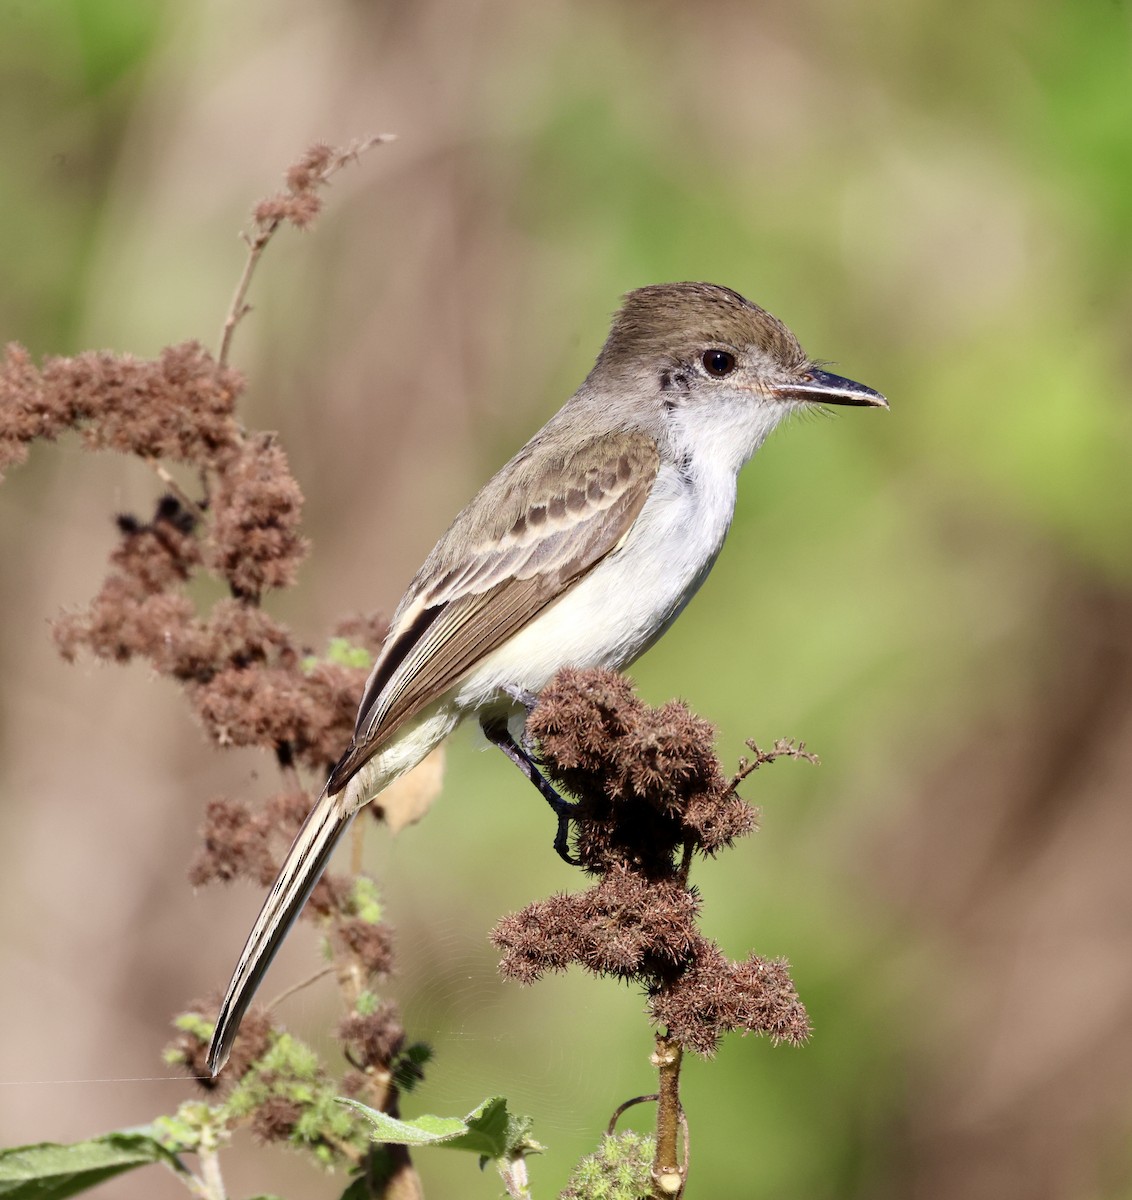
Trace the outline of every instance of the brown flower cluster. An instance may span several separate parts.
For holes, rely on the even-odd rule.
[[[324,181],[324,175],[335,163],[340,153],[328,145],[317,144],[310,147],[301,158],[288,169],[285,178],[285,189],[259,201],[253,210],[253,221],[262,228],[272,228],[285,221],[300,229],[307,229],[321,211],[323,202],[317,190]]]
[[[582,804],[576,837],[577,855],[585,868],[598,872],[628,860],[645,877],[670,875],[674,854],[687,843],[706,854],[714,853],[755,828],[756,812],[736,794],[713,752],[714,728],[676,700],[654,710],[636,697],[628,680],[614,672],[563,670],[542,694],[528,724],[528,732],[537,742],[556,780]]]
[[[101,659],[125,663],[138,656],[183,685],[195,713],[211,739],[220,746],[259,746],[323,774],[348,742],[367,668],[314,659],[301,652],[288,628],[258,607],[259,588],[288,583],[304,544],[295,532],[298,490],[275,447],[259,448],[232,458],[236,479],[221,471],[214,496],[226,500],[204,529],[176,497],[163,496],[149,522],[130,516],[119,518],[120,542],[111,557],[111,570],[87,609],[57,619],[53,631],[63,656],[72,660],[84,649]],[[213,604],[206,616],[199,615],[186,586],[208,565],[229,584],[230,596]],[[345,622],[355,644],[373,656],[380,646],[383,622],[370,618]],[[274,474],[247,481],[247,460],[262,457],[273,463]]]
[[[500,970],[523,983],[576,964],[596,974],[637,982],[647,990],[649,1015],[683,1045],[703,1055],[712,1055],[722,1035],[731,1030],[763,1033],[796,1043],[808,1037],[809,1023],[784,963],[751,958],[734,964],[696,928],[700,897],[686,882],[691,853],[714,854],[754,828],[756,813],[735,792],[735,780],[725,777],[713,749],[714,729],[677,701],[653,709],[635,696],[629,683],[614,672],[568,669],[559,673],[544,692],[527,725],[551,779],[576,797],[574,847],[583,868],[599,877],[594,887],[577,894],[555,896],[502,919],[493,932],[493,943],[504,952]]]
[[[208,1035],[215,1020],[219,1005],[218,998],[211,1001],[193,1000],[178,1022],[178,1034],[166,1048],[164,1058],[168,1065],[180,1067],[205,1091],[228,1090],[246,1074],[250,1067],[266,1053],[277,1031],[266,1010],[260,1006],[250,1008],[241,1025],[241,1035],[230,1056],[231,1068],[221,1076],[213,1077],[207,1065]]]
[[[168,349],[152,362],[95,352],[50,360],[38,370],[20,347],[10,347],[0,370],[0,466],[19,462],[34,438],[55,439],[70,428],[79,432],[88,447],[132,453],[154,463],[171,483],[161,462],[179,462],[197,469],[208,490],[199,502],[179,493],[162,496],[148,521],[129,515],[118,518],[120,536],[106,580],[86,610],[60,618],[54,632],[63,655],[72,659],[82,649],[117,663],[143,657],[159,672],[184,684],[196,713],[211,738],[220,745],[259,745],[322,772],[349,741],[354,708],[364,680],[365,668],[330,662],[309,664],[287,629],[258,608],[264,592],[292,584],[308,545],[299,532],[302,498],[282,450],[271,435],[245,436],[233,414],[243,381],[194,342]],[[200,615],[188,587],[205,570],[225,583],[229,596]],[[349,625],[360,647],[375,654],[385,629],[374,617]]]
[[[32,440],[54,440],[67,430],[80,429],[86,445],[93,449],[111,449],[152,460],[163,459],[220,468],[240,447],[239,427],[233,415],[236,401],[245,386],[238,372],[222,366],[196,341],[165,348],[154,361],[102,351],[49,359],[37,370],[24,347],[9,345],[0,368],[0,470],[23,461]]]
[[[405,1033],[397,1006],[387,1001],[378,1004],[372,1012],[354,1012],[343,1018],[336,1031],[337,1038],[343,1045],[349,1060],[359,1071],[369,1067],[380,1069],[396,1062],[405,1044]]]
[[[216,1001],[196,1001],[176,1019],[177,1035],[163,1053],[166,1064],[185,1069],[210,1096],[210,1117],[232,1131],[244,1127],[261,1143],[276,1142],[311,1151],[322,1165],[358,1167],[368,1150],[368,1140],[337,1099],[340,1089],[309,1049],[286,1034],[262,1008],[252,1008],[245,1017],[241,1036],[233,1050],[228,1070],[214,1079],[207,1070],[207,1049],[217,1010]],[[360,1071],[350,1071],[351,1084],[372,1101],[372,1078]]]
[[[328,872],[319,880],[302,912],[303,918],[317,923],[327,936],[337,974],[352,1008],[336,1032],[346,1058],[358,1079],[351,1085],[356,1093],[364,1093],[370,1102],[384,1098],[407,1041],[397,1006],[376,1000],[373,992],[394,969],[393,932],[384,920],[370,881]],[[188,871],[194,886],[246,878],[265,888],[273,882],[287,850],[309,809],[310,800],[303,792],[280,793],[255,808],[239,800],[215,798],[207,804],[201,847]],[[235,1045],[242,1058],[232,1057],[223,1077],[238,1078],[263,1052],[244,1046],[249,1040],[246,1019]],[[204,1047],[183,1059],[192,1068],[203,1068]],[[209,1011],[209,1020],[215,1020],[215,1005]]]
[[[262,233],[270,234],[281,222],[287,222],[299,229],[307,229],[321,211],[323,202],[319,190],[333,174],[371,146],[391,139],[389,135],[379,135],[342,149],[319,143],[310,147],[299,160],[288,169],[285,176],[285,189],[259,201],[253,210],[253,219]]]
[[[213,882],[230,882],[239,878],[247,879],[262,887],[270,886],[276,876],[283,854],[309,810],[310,801],[306,793],[279,793],[255,808],[237,800],[220,797],[210,800],[206,807],[200,847],[189,868],[189,881],[196,887]]]
[[[316,145],[288,170],[285,190],[255,208],[246,264],[224,324],[220,348],[215,357],[195,341],[167,348],[151,361],[102,351],[49,359],[37,368],[24,348],[13,344],[0,359],[0,471],[25,460],[31,443],[75,432],[87,449],[119,451],[143,459],[162,481],[163,493],[149,516],[121,515],[106,577],[88,607],[59,618],[53,630],[61,653],[70,660],[82,652],[122,664],[139,658],[181,687],[206,734],[219,746],[257,746],[275,755],[287,789],[256,808],[236,799],[216,798],[207,805],[201,847],[189,870],[194,885],[243,878],[268,887],[311,804],[295,768],[307,767],[322,781],[351,738],[358,696],[388,627],[377,615],[347,619],[334,630],[327,655],[314,655],[260,605],[268,592],[292,585],[309,546],[299,531],[303,497],[275,435],[247,433],[236,416],[245,381],[227,365],[235,329],[249,310],[246,293],[257,261],[275,230],[283,221],[306,229],[320,210],[319,188],[381,137],[340,149]],[[369,1141],[349,1149],[349,1115],[334,1099],[335,1088],[311,1053],[255,1009],[246,1015],[222,1081],[211,1079],[205,1060],[218,1005],[199,1002],[177,1019],[178,1037],[165,1056],[225,1097],[222,1108],[232,1123],[249,1123],[256,1137],[312,1147],[323,1162],[343,1153],[355,1165],[363,1159]],[[349,1014],[338,1030],[350,1069],[347,1088],[375,1107],[396,1110],[398,1091],[418,1078],[428,1054],[422,1046],[407,1046],[396,1007],[378,1000],[372,988],[393,969],[392,937],[369,879],[325,875],[304,911],[323,928]]]
[[[211,568],[226,581],[234,598],[257,600],[267,589],[287,587],[294,584],[297,570],[310,545],[298,532],[303,496],[290,472],[284,452],[271,433],[247,438],[219,477],[212,504],[215,514],[209,528],[208,563]]]
[[[120,539],[101,589],[85,611],[64,616],[54,630],[62,653],[70,659],[83,649],[110,661],[148,660],[157,671],[183,683],[207,733],[220,745],[261,745],[322,772],[340,753],[351,733],[353,709],[364,679],[364,668],[327,662],[304,671],[304,656],[285,627],[258,609],[264,592],[291,584],[308,546],[299,533],[302,496],[273,437],[244,435],[234,414],[243,386],[240,375],[216,362],[197,342],[168,348],[150,362],[104,352],[50,359],[38,370],[20,347],[10,347],[0,369],[0,467],[20,461],[35,438],[53,440],[68,430],[77,430],[87,447],[131,453],[155,465],[176,493],[162,496],[148,521],[129,515],[118,518]],[[225,583],[229,597],[200,616],[188,588],[203,570]],[[162,462],[195,467],[207,489],[197,502],[177,490]],[[375,653],[383,630],[373,618],[358,627],[363,648]]]

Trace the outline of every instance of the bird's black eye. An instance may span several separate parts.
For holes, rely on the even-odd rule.
[[[709,349],[702,354],[701,361],[704,368],[710,376],[719,378],[726,376],[733,372],[738,364],[735,355],[729,351],[718,349]]]

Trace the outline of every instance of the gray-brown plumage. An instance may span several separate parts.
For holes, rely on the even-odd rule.
[[[222,1067],[252,994],[354,813],[398,776],[411,769],[466,716],[476,715],[487,734],[548,794],[548,786],[506,725],[523,719],[523,698],[538,692],[561,666],[626,667],[660,637],[702,583],[718,554],[734,512],[737,472],[787,413],[805,404],[886,405],[878,392],[814,368],[789,328],[732,290],[705,283],[680,283],[642,288],[627,295],[594,368],[573,397],[473,498],[433,549],[405,593],[362,697],[354,737],[297,837],[249,935],[223,1002],[208,1058],[214,1074]],[[564,828],[555,843],[564,852]]]
[[[627,431],[571,445],[563,439],[531,444],[505,467],[459,515],[412,580],[391,624],[391,630],[362,696],[353,743],[330,777],[329,790],[339,791],[356,771],[403,722],[444,693],[472,667],[569,588],[619,543],[642,509],[660,467],[656,441],[641,433]]]
[[[674,367],[689,367],[699,350],[710,345],[733,348],[756,347],[767,364],[773,364],[785,374],[804,372],[808,365],[807,356],[792,331],[776,317],[729,288],[705,283],[653,285],[629,293],[614,319],[595,369],[604,373],[618,373],[625,368],[634,369],[639,362],[669,360]]]

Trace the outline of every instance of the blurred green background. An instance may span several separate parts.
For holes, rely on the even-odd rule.
[[[713,576],[673,631],[632,672],[648,700],[680,696],[718,725],[725,763],[750,738],[802,737],[823,765],[778,763],[745,788],[764,813],[758,835],[696,872],[708,931],[732,955],[788,956],[816,1033],[801,1051],[733,1037],[712,1063],[690,1062],[684,1092],[695,1145],[690,1197],[1112,1198],[1132,1195],[1132,406],[1132,16],[1124,0],[615,3],[513,2],[6,0],[0,7],[0,334],[42,355],[101,345],[145,355],[190,336],[214,345],[244,256],[236,232],[305,144],[391,130],[400,137],[337,178],[315,232],[282,234],[265,258],[233,356],[250,381],[246,421],[280,431],[303,488],[314,549],[297,588],[273,604],[315,646],[341,613],[390,606],[456,508],[567,396],[589,368],[621,292],[652,281],[705,278],[734,287],[788,321],[810,353],[889,395],[893,410],[800,422],[776,435],[743,476],[735,527]],[[4,1028],[0,1121],[4,1142],[78,1138],[172,1110],[190,1088],[158,1076],[169,1014],[223,982],[259,897],[249,889],[191,893],[182,876],[207,797],[270,790],[270,763],[207,749],[172,687],[139,669],[68,668],[55,658],[45,621],[98,587],[118,510],[149,508],[156,485],[136,462],[83,457],[74,443],[39,448],[0,492],[0,1028]],[[373,831],[372,859],[400,934],[402,973],[393,985],[413,1035],[433,1037],[438,1060],[406,1110],[460,1113],[496,1091],[536,1118],[535,1195],[552,1196],[620,1101],[650,1088],[650,1037],[634,992],[573,975],[521,990],[498,980],[486,934],[500,914],[579,879],[551,855],[549,817],[507,764],[464,731],[452,740],[445,793],[427,821],[393,841]],[[227,1168],[232,1195],[334,1196],[343,1183],[241,1138]],[[461,1156],[418,1156],[429,1195],[494,1196],[499,1186]],[[314,1038],[334,1020],[331,993],[310,990],[287,1002],[287,1022]],[[265,994],[307,974],[316,943],[306,930],[289,943]],[[183,1194],[156,1170],[103,1189],[124,1197]]]

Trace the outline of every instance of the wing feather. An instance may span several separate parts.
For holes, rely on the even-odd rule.
[[[440,696],[616,548],[636,520],[654,484],[660,464],[656,441],[642,433],[616,433],[594,438],[547,462],[531,461],[531,447],[516,459],[466,508],[428,558],[403,599],[363,695],[352,745],[332,773],[328,790],[337,792],[403,723]],[[492,507],[484,523],[484,502]]]

